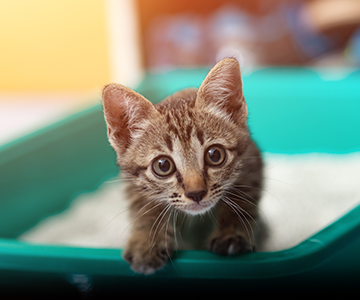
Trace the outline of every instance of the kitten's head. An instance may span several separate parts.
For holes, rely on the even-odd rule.
[[[218,202],[224,191],[232,185],[241,173],[242,157],[249,143],[249,134],[246,123],[247,117],[247,107],[243,96],[241,75],[238,62],[234,59],[229,58],[221,61],[209,72],[199,89],[187,89],[176,93],[168,97],[158,104],[154,105],[138,93],[118,84],[110,84],[103,89],[103,101],[105,118],[107,123],[109,140],[118,155],[118,162],[126,176],[143,196],[150,201],[163,201],[181,210],[191,214],[199,214],[208,210]]]

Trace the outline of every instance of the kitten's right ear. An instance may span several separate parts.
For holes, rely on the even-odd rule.
[[[200,108],[206,107],[215,112],[221,112],[235,122],[241,125],[246,125],[247,112],[247,108],[243,94],[241,73],[239,64],[237,60],[233,58],[227,58],[222,60],[214,66],[208,74],[199,88],[196,103]]]
[[[123,152],[128,148],[131,143],[132,136],[135,132],[144,130],[146,122],[151,119],[156,117],[158,113],[153,104],[141,95],[130,89],[119,84],[111,84],[104,87],[102,94],[104,114],[108,130],[108,137],[111,144],[117,152]]]

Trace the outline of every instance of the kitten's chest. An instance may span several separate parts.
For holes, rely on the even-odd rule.
[[[207,240],[214,227],[215,217],[214,215],[206,214],[199,216],[187,216],[183,214],[176,218],[175,226],[175,230],[176,240],[178,244],[180,250],[184,249],[193,250],[206,250]],[[214,210],[213,214],[216,212]]]

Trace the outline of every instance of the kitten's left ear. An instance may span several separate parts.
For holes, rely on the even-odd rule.
[[[134,134],[145,130],[145,126],[149,121],[157,118],[159,114],[153,104],[148,100],[134,91],[126,87],[119,84],[111,84],[104,87],[102,95],[103,101],[104,116],[107,124],[109,141],[117,152],[122,153],[128,149],[132,141]]]
[[[231,118],[230,119],[239,124],[246,125],[247,112],[247,108],[243,93],[241,73],[239,64],[237,60],[232,58],[226,58],[217,63],[208,74],[199,88],[196,104],[200,109],[206,107],[215,112],[222,112]]]

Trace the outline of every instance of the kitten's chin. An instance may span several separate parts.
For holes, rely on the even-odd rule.
[[[196,203],[182,207],[182,210],[187,213],[191,215],[200,215],[205,213],[211,209],[214,205],[214,203],[201,203],[201,202],[198,204]]]

